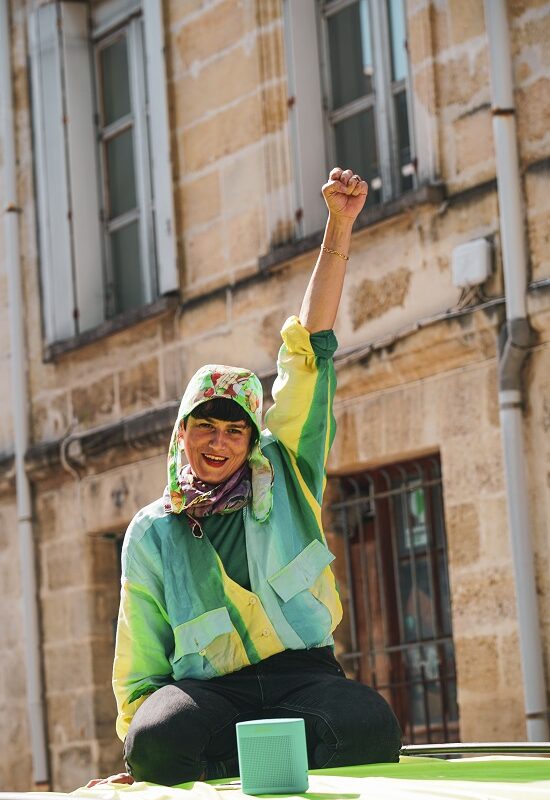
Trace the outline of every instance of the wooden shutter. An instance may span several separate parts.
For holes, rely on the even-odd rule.
[[[295,186],[296,210],[300,209],[303,213],[300,232],[303,237],[323,228],[326,220],[326,208],[320,189],[327,178],[326,156],[320,70],[317,16],[315,0],[284,0],[285,41],[290,95],[295,101],[290,108],[290,118]]]
[[[64,2],[40,7],[31,14],[29,22],[34,139],[36,159],[36,174],[40,257],[43,300],[44,333],[47,342],[65,339],[100,323],[104,319],[103,298],[103,279],[93,109],[93,89],[87,29],[87,4],[83,2]]]

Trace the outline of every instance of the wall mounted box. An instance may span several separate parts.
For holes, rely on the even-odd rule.
[[[487,240],[482,238],[457,246],[452,253],[452,275],[453,285],[460,288],[468,288],[482,284],[490,277],[492,269],[492,244]]]
[[[304,720],[300,718],[290,719],[268,719],[237,723],[236,727],[240,775],[243,792],[250,795],[302,793],[308,790],[308,764]]]

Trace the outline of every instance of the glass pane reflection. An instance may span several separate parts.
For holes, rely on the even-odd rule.
[[[403,0],[388,0],[388,12],[390,27],[392,66],[392,81],[399,81],[405,79],[407,75],[406,29],[405,17]]]
[[[140,262],[139,229],[138,222],[136,221],[111,233],[110,237],[115,299],[115,313],[119,313],[144,305],[145,299],[142,283],[142,274]]]
[[[122,37],[110,45],[101,49],[100,54],[103,109],[103,124],[106,126],[131,112],[130,98],[127,47],[126,38]]]
[[[399,164],[400,168],[410,164],[411,160],[411,154],[407,105],[406,90],[404,89],[394,96],[396,122],[397,126],[399,155]],[[401,173],[401,190],[404,191],[411,189],[413,185],[413,175]]]
[[[338,109],[348,103],[372,92],[372,61],[370,43],[370,31],[364,29],[365,21],[368,20],[368,11],[361,10],[358,2],[327,18],[330,58],[332,97],[332,109]],[[364,53],[364,45],[368,43],[368,51]]]
[[[136,207],[136,192],[133,141],[133,129],[128,129],[107,141],[106,145],[110,218],[114,218]]]
[[[379,169],[377,153],[377,145],[373,109],[368,109],[334,125],[337,163],[353,165],[354,170],[369,181],[375,178],[379,178]],[[380,193],[371,184],[367,201],[367,206],[379,201]]]

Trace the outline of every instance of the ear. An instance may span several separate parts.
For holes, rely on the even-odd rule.
[[[178,445],[183,451],[183,435],[186,429],[186,418],[183,418],[179,424],[177,437]]]

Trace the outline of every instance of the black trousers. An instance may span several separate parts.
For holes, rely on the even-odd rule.
[[[132,720],[124,746],[124,755],[128,771],[138,780],[174,785],[204,777],[208,779],[238,775],[238,764],[235,726],[237,722],[265,718],[302,717],[305,721],[309,769],[368,763],[398,761],[401,736],[398,722],[386,701],[370,687],[346,678],[330,647],[299,651],[286,651],[234,673],[205,681],[185,679],[156,690],[140,707]]]

